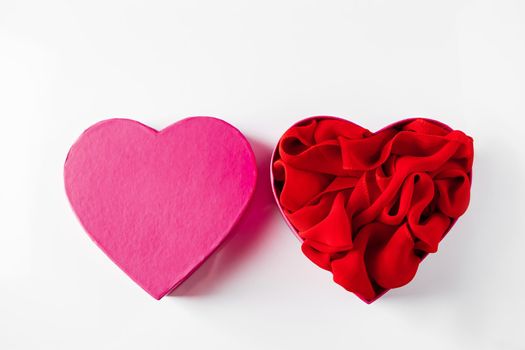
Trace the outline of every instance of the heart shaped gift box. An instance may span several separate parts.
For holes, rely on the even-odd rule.
[[[84,132],[70,150],[64,166],[64,176],[66,192],[75,213],[88,234],[103,251],[132,279],[156,299],[160,299],[178,286],[224,241],[244,211],[255,189],[257,170],[254,156],[248,141],[236,128],[221,120],[209,117],[194,117],[182,120],[162,130],[158,131],[132,120],[112,119],[95,124]]]
[[[319,116],[300,121],[285,132],[279,141],[272,158],[272,181],[274,196],[287,223],[302,243],[302,252],[318,266],[332,272],[334,281],[355,294],[365,302],[371,303],[390,289],[405,285],[414,277],[420,262],[429,254],[437,251],[438,244],[468,207],[470,194],[471,173],[473,158],[473,142],[472,138],[437,121],[420,118],[402,120],[373,133],[351,122],[333,117]]]

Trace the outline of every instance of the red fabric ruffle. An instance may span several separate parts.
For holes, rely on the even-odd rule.
[[[333,273],[334,281],[369,303],[387,290],[405,285],[413,278],[422,259],[429,253],[436,252],[440,241],[456,220],[468,208],[473,157],[473,140],[465,134],[434,121],[421,118],[403,121],[375,133],[347,121],[329,117],[310,118],[290,128],[280,139],[273,162],[274,186],[283,212],[302,240],[302,250],[306,256],[319,266]]]

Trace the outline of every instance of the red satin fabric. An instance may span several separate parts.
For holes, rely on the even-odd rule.
[[[473,157],[473,139],[459,131],[454,131],[437,122],[421,118],[403,121],[375,133],[347,121],[328,117],[319,117],[306,120],[290,128],[281,138],[273,163],[274,184],[282,210],[303,241],[302,250],[306,256],[319,266],[333,273],[334,281],[369,303],[374,300],[386,290],[406,285],[413,278],[422,259],[429,253],[436,252],[440,241],[457,219],[468,208]]]

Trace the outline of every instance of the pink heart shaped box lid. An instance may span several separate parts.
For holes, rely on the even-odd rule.
[[[66,192],[72,207],[87,233],[115,264],[153,297],[159,299],[169,293],[187,278],[225,239],[244,211],[255,189],[257,173],[255,158],[249,143],[239,130],[222,120],[210,117],[193,117],[179,121],[160,131],[155,130],[136,121],[125,119],[111,119],[100,122],[87,129],[70,149],[64,168],[64,176]]]

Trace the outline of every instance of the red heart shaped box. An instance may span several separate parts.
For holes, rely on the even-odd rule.
[[[438,121],[424,118],[414,118],[398,121],[374,133],[347,120],[328,116],[315,116],[300,121],[288,129],[280,139],[272,155],[271,180],[274,197],[286,222],[301,242],[303,253],[321,268],[332,271],[335,281],[367,303],[372,303],[389,290],[407,284],[414,277],[420,262],[430,253],[437,251],[438,244],[468,207],[472,175],[473,149],[473,138]],[[308,151],[310,159],[304,156]]]

